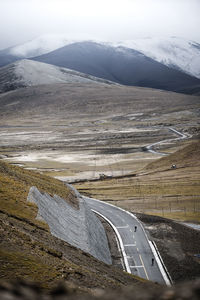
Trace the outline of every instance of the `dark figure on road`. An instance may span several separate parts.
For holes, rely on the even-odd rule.
[[[154,264],[154,258],[152,258],[152,267]]]
[[[135,231],[134,229],[135,233],[137,230],[137,226],[135,226]]]

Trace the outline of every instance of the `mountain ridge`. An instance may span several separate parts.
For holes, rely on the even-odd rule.
[[[169,66],[180,69],[185,72],[193,76],[200,78],[200,45],[198,42],[178,37],[158,37],[138,38],[130,40],[111,42],[94,39],[82,39],[72,38],[63,34],[50,34],[46,35],[43,35],[29,41],[0,51],[0,55],[7,54],[11,57],[20,59],[23,58],[29,58],[43,55],[70,44],[81,42],[92,41],[104,45],[109,45],[115,47],[120,46],[136,50],[157,61]]]
[[[184,89],[184,92],[187,93],[187,89],[191,90],[195,88],[200,90],[200,79],[191,76],[181,71],[176,70],[162,64],[146,56],[142,53],[133,49],[121,47],[114,47],[109,45],[105,45],[93,42],[81,42],[68,45],[51,52],[31,59],[42,62],[49,63],[62,67],[66,67],[81,72],[89,74],[93,76],[103,78],[125,85],[147,87],[180,92]]]
[[[23,59],[2,68],[0,68],[0,91],[1,93],[29,86],[60,83],[93,83],[105,85],[108,84],[116,84],[100,78],[96,78],[87,74],[85,74],[72,70],[48,64],[26,59]]]
[[[200,79],[200,44],[194,41],[186,40],[182,38],[175,37],[163,38],[159,38],[153,37],[155,38],[150,38],[138,39],[116,43],[115,47],[122,45],[125,47],[140,51],[140,52],[149,57],[165,65],[181,71],[196,77]]]
[[[197,95],[200,93],[200,45],[199,43],[175,37],[167,38],[151,38],[130,40],[118,42],[107,42],[95,40],[71,39],[64,35],[49,35],[39,37],[26,43],[5,49],[0,51],[0,68],[15,61],[28,58],[34,60],[72,69],[83,73],[113,81],[120,84],[147,87]]]

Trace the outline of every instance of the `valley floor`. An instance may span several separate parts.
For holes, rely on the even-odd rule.
[[[95,198],[110,202],[125,209],[137,212],[151,214],[189,222],[200,222],[200,187],[199,148],[198,135],[192,139],[176,140],[178,136],[167,127],[154,126],[148,127],[140,124],[144,122],[140,115],[136,121],[130,126],[129,121],[119,121],[112,123],[110,119],[94,126],[90,123],[80,125],[79,121],[72,129],[68,126],[57,126],[56,130],[52,126],[35,128],[24,126],[1,126],[0,131],[1,142],[0,157],[7,162],[54,177],[63,181],[72,182],[80,192]],[[175,141],[162,144],[156,146],[158,153],[151,153],[141,150],[146,146],[159,141],[171,139]],[[160,152],[169,154],[190,145],[195,155],[190,155],[190,147],[185,155],[178,154],[173,156],[167,155],[164,158]],[[196,133],[193,129],[199,130],[197,126],[188,127],[175,126],[181,132],[186,132],[186,136]],[[171,169],[172,164],[176,164],[176,169]],[[102,175],[104,180],[99,180]],[[193,143],[196,147],[196,153],[194,148]]]
[[[180,94],[136,87],[110,86],[103,89],[96,85],[90,85],[56,84],[58,85],[30,87],[0,95],[0,129],[1,209],[6,216],[3,220],[6,231],[7,218],[14,217],[25,219],[47,230],[47,226],[35,219],[37,208],[26,203],[26,198],[31,185],[35,185],[39,190],[53,194],[57,194],[63,198],[67,197],[68,191],[62,182],[51,177],[74,182],[74,186],[82,193],[116,205],[133,212],[159,216],[194,223],[200,223],[200,171],[199,134],[200,130],[199,115],[199,98]],[[4,275],[7,279],[6,271],[9,265],[11,274],[12,266],[9,262],[20,258],[13,257],[13,253],[6,254],[11,247],[9,243],[15,243],[11,239],[3,249],[2,256],[6,262],[4,266]],[[83,273],[75,270],[69,271],[69,265],[66,276],[87,281]],[[149,153],[145,147],[163,140],[168,140],[163,144],[158,144],[153,148],[158,152],[164,152],[169,155],[164,156],[158,153]],[[177,134],[170,129],[172,127],[188,137],[177,141]],[[47,261],[49,256],[43,255],[44,250],[38,249],[39,256],[44,258],[42,263]],[[73,195],[67,199],[76,207],[78,207]],[[41,268],[41,264],[36,262],[34,256],[32,263],[36,264],[36,271]],[[29,250],[24,251],[28,254],[36,246],[31,242]],[[65,271],[59,269],[57,278],[64,276]],[[23,268],[27,268],[30,276],[30,268],[23,259]],[[9,227],[12,232],[13,221],[9,220]],[[176,169],[171,169],[172,164],[176,164]],[[51,284],[47,276],[46,285]],[[4,165],[3,161],[8,162],[12,165]],[[94,288],[93,280],[89,287]],[[22,269],[20,264],[17,270]],[[16,165],[24,167],[19,169]],[[23,235],[23,240],[28,238]]]

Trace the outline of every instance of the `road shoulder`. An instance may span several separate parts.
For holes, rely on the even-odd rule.
[[[144,225],[146,231],[148,231],[150,237],[156,244],[166,266],[175,284],[182,281],[191,280],[198,278],[200,274],[199,272],[200,268],[200,259],[196,255],[200,253],[200,232],[191,228],[189,228],[173,221],[160,217],[141,214],[137,214],[137,216]]]

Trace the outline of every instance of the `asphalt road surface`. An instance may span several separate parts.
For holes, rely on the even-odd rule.
[[[143,227],[137,218],[127,212],[120,209],[118,207],[112,206],[104,202],[93,199],[87,197],[83,197],[86,201],[90,208],[103,216],[112,223],[117,230],[123,243],[125,259],[126,271],[143,278],[149,280],[160,283],[165,284],[167,283],[163,276],[158,265],[158,258],[154,257],[154,255],[146,234]],[[152,262],[152,257],[153,259],[153,265]]]
[[[182,139],[186,139],[188,136],[180,132],[173,128],[170,128],[168,129],[178,135],[178,137],[160,141],[149,145],[147,147],[146,145],[146,150],[147,148],[148,152],[154,153],[152,154],[157,154],[165,156],[165,155],[169,155],[169,153],[165,153],[157,151],[153,149],[154,147],[155,146],[160,144],[167,143],[178,140]]]

